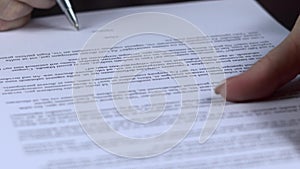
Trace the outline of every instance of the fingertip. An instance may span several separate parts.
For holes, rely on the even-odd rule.
[[[13,21],[9,21],[1,20],[0,18],[0,31],[6,31],[15,29],[23,26],[28,23],[31,18],[31,17],[30,13],[29,15],[27,15],[23,17]]]
[[[268,84],[269,82],[262,79],[263,80],[257,79],[260,77],[254,76],[254,78],[252,72],[245,72],[243,74],[229,78],[226,81],[226,85],[224,84],[220,86],[218,86],[215,90],[216,94],[219,94],[228,101],[235,102],[243,102],[256,100],[264,98],[270,95],[274,92],[274,88],[270,87]]]
[[[56,5],[56,1],[54,0],[42,0],[44,1],[38,0],[18,0],[18,1],[28,5],[34,8],[44,9],[48,9],[51,8]]]
[[[32,12],[33,8],[32,7],[22,3],[15,1],[10,1],[6,6],[6,7],[1,10],[0,13],[0,19],[6,21],[12,21],[19,20],[19,19],[24,17],[28,15]]]
[[[220,95],[224,98],[226,98],[226,81],[221,82],[215,89],[214,88],[215,94]]]

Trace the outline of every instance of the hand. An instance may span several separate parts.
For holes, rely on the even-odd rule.
[[[248,70],[240,75],[230,78],[226,80],[226,85],[222,84],[215,89],[215,92],[222,95],[224,97],[229,101],[233,101],[238,102],[255,100],[264,98],[270,96],[274,91],[293,79],[300,73],[300,16],[299,16],[293,29],[286,39],[280,44],[272,50],[265,56]]]
[[[56,1],[54,0],[0,0],[0,31],[4,31],[21,27],[27,23],[30,19],[31,11],[32,13],[33,8],[38,8],[45,9],[53,7],[56,3]]]

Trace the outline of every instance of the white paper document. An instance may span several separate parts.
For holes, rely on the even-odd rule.
[[[289,32],[264,11],[254,0],[226,0],[221,1],[190,2],[115,9],[78,14],[81,30],[76,32],[67,22],[64,16],[57,16],[34,19],[26,26],[18,30],[0,33],[0,135],[0,150],[1,168],[14,169],[176,169],[248,168],[263,169],[300,168],[300,79],[297,78],[274,94],[270,99],[258,102],[242,103],[223,102],[213,91],[219,80],[242,73],[283,40]],[[93,122],[87,124],[86,118]]]

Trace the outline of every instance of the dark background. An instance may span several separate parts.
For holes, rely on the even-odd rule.
[[[283,25],[290,30],[293,26],[296,20],[300,13],[300,0],[257,0],[269,13]],[[162,3],[179,2],[187,1],[188,0],[72,0],[73,7],[76,12],[96,10],[103,9],[115,8],[128,6],[132,6],[145,5]],[[33,17],[37,17],[49,15],[60,14],[61,10],[56,6],[49,10],[35,10],[33,13]],[[194,1],[190,0],[189,1]]]

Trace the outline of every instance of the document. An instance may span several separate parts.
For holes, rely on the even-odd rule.
[[[195,169],[244,168],[267,169],[300,168],[300,81],[299,77],[285,86],[267,100],[248,103],[238,103],[224,102],[212,92],[217,83],[212,77],[216,75],[221,80],[244,72],[284,39],[290,33],[253,0],[227,0],[225,1],[204,1],[133,7],[82,13],[78,14],[81,30],[76,32],[67,22],[64,16],[56,16],[34,19],[22,29],[0,33],[1,50],[0,55],[0,146],[1,168],[16,169],[155,169]],[[210,114],[214,102],[223,109]],[[86,119],[94,120],[95,124],[85,123]],[[164,18],[166,22],[153,25]],[[144,29],[149,31],[145,33],[137,32]],[[197,53],[201,53],[202,58],[197,57]],[[202,141],[200,135],[207,137]],[[119,135],[123,139],[114,139]]]

